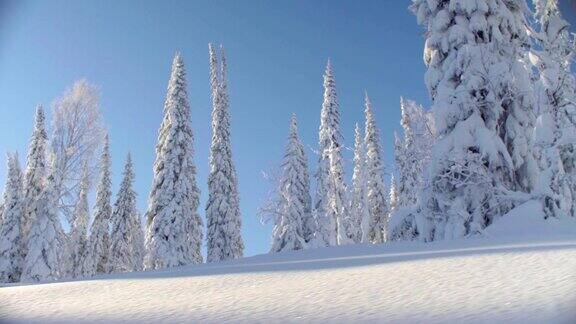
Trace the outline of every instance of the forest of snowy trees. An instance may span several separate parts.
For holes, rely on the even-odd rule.
[[[347,178],[335,68],[329,59],[322,79],[324,88],[317,145],[310,152],[300,138],[297,115],[289,119],[286,146],[272,194],[260,210],[261,217],[274,223],[270,253],[351,244],[377,244],[402,240],[430,241],[474,236],[514,208],[530,200],[539,201],[547,218],[576,217],[576,83],[571,68],[576,42],[558,8],[557,0],[534,0],[533,12],[525,0],[413,0],[410,9],[425,30],[424,61],[427,68],[425,82],[433,105],[428,109],[409,99],[399,98],[402,134],[394,134],[394,166],[385,166],[381,133],[376,121],[379,110],[365,93],[363,122],[355,123],[352,174]],[[145,214],[138,212],[134,183],[135,175],[131,155],[127,152],[119,190],[114,198],[112,191],[110,143],[99,110],[99,95],[94,86],[83,80],[77,82],[54,103],[50,133],[43,106],[38,106],[23,170],[16,152],[7,154],[7,176],[0,208],[0,282],[33,282],[88,277],[100,274],[158,269],[237,259],[244,256],[238,180],[232,150],[226,58],[224,48],[209,44],[209,80],[212,103],[212,134],[209,153],[208,200],[204,211],[199,210],[200,200],[186,72],[182,54],[177,52],[173,60],[156,147],[152,182]],[[90,206],[88,195],[95,187],[95,204]],[[311,171],[308,156],[318,161]],[[205,243],[206,257],[201,253]]]
[[[395,134],[394,149],[395,168],[386,169],[383,161],[379,130],[375,122],[373,106],[366,93],[365,106],[365,126],[363,130],[356,123],[351,187],[347,187],[343,172],[341,151],[343,147],[333,68],[329,61],[324,78],[324,102],[321,109],[317,168],[315,173],[316,187],[312,211],[307,213],[309,200],[295,197],[310,197],[307,164],[298,162],[306,157],[300,151],[294,116],[277,186],[261,213],[275,223],[271,252],[355,243],[377,243],[400,240],[428,241],[467,237],[480,233],[496,219],[529,200],[540,201],[547,217],[575,217],[576,110],[574,95],[576,85],[571,68],[575,47],[574,37],[569,33],[568,24],[561,16],[556,0],[535,0],[533,13],[525,0],[452,0],[414,0],[410,8],[426,31],[424,61],[428,69],[424,78],[433,104],[429,110],[410,100],[400,98],[402,135]],[[390,183],[384,180],[390,174]]]

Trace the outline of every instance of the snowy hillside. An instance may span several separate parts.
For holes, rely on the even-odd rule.
[[[101,277],[93,280],[0,288],[0,322],[126,322],[285,322],[363,321],[408,322],[489,322],[574,323],[576,319],[576,225],[557,221],[545,222],[524,212],[533,212],[535,207],[528,203],[494,225],[486,238],[429,243],[400,242],[377,246],[357,245],[251,257],[235,262],[186,267],[170,270]],[[514,238],[503,238],[499,233],[508,231],[507,222],[521,219],[525,226]]]

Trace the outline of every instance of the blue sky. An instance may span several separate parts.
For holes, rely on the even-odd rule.
[[[229,84],[231,103],[233,151],[239,179],[246,256],[266,252],[270,244],[271,224],[261,225],[256,209],[266,198],[270,185],[262,176],[262,172],[272,170],[280,163],[288,130],[289,115],[294,112],[299,118],[301,138],[307,146],[313,174],[316,158],[312,151],[316,143],[322,97],[322,74],[328,57],[332,57],[340,102],[343,132],[347,146],[352,147],[354,122],[363,122],[363,90],[370,94],[381,131],[385,158],[390,166],[393,159],[393,131],[399,131],[399,97],[404,96],[428,106],[429,101],[423,80],[425,68],[422,62],[423,32],[407,9],[409,1],[392,0],[352,1],[109,1],[20,1],[0,0],[0,152],[18,150],[22,161],[26,153],[35,106],[40,103],[50,108],[51,102],[77,79],[84,78],[100,87],[102,110],[110,133],[115,191],[119,183],[125,155],[130,150],[134,158],[139,209],[144,214],[151,182],[156,137],[161,118],[170,66],[175,51],[182,51],[187,69],[199,182],[202,192],[202,215],[207,195],[208,152],[210,141],[210,108],[207,43],[212,42],[225,44],[229,66]],[[348,177],[351,176],[351,151],[346,153]],[[0,167],[0,182],[4,183],[6,169]],[[572,18],[574,9],[565,0],[563,8],[570,8]]]

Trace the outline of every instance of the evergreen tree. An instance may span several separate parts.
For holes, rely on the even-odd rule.
[[[398,200],[398,188],[395,175],[393,173],[391,177],[390,190],[389,198],[390,206],[390,213],[392,214],[396,211]]]
[[[139,271],[143,270],[144,266],[145,249],[144,236],[142,225],[141,216],[137,210],[131,217],[132,222],[131,226],[132,240],[133,262],[135,271]]]
[[[370,214],[368,203],[368,196],[366,170],[366,147],[362,133],[358,124],[355,124],[355,139],[353,163],[354,163],[352,182],[350,217],[351,221],[348,227],[347,227],[350,232],[349,235],[355,243],[367,242],[367,237],[369,228]]]
[[[526,193],[531,189],[536,175],[532,156],[530,137],[534,120],[531,81],[525,61],[526,49],[528,45],[525,14],[528,10],[524,0],[469,1],[465,0],[443,1],[414,0],[412,7],[419,23],[427,27],[424,57],[427,66],[426,83],[432,98],[438,136],[430,166],[429,186],[422,192],[422,199],[419,203],[420,212],[416,216],[417,229],[420,239],[425,241],[458,237],[478,232],[491,223],[494,217],[504,214],[517,204],[529,198]]]
[[[193,135],[191,127],[191,117],[187,91],[186,73],[182,56],[178,53],[174,56],[164,109],[164,119],[160,128],[156,150],[156,159],[154,167],[154,179],[149,199],[149,205],[146,217],[147,221],[146,240],[147,253],[145,259],[145,268],[154,269],[201,263],[202,257],[200,250],[202,238],[202,221],[198,213],[199,197],[200,193],[196,183],[196,169],[193,159]]]
[[[543,50],[531,52],[531,58],[540,73],[536,88],[540,115],[537,121],[534,134],[534,153],[541,170],[535,190],[534,195],[541,197],[546,215],[559,217],[574,214],[575,208],[573,199],[576,194],[576,169],[575,164],[576,154],[574,144],[576,140],[576,84],[570,67],[574,56],[575,41],[569,32],[569,25],[562,17],[559,10],[557,0],[535,0],[536,18],[539,23],[539,31],[532,34]]]
[[[3,191],[2,199],[0,203],[0,229],[1,231],[2,222],[2,218],[3,212],[5,208],[6,194],[6,188],[4,188],[4,193]]]
[[[207,262],[213,262],[231,260],[243,257],[244,244],[241,235],[241,219],[239,205],[238,189],[236,172],[232,157],[230,133],[229,99],[228,100],[226,74],[227,68],[223,49],[221,53],[221,63],[220,68],[213,46],[209,43],[210,69],[210,82],[213,108],[212,113],[212,138],[210,152],[210,171],[208,179],[209,196],[206,208],[207,228]]]
[[[401,99],[401,123],[404,134],[402,140],[395,135],[395,159],[399,177],[399,183],[396,195],[396,207],[390,218],[388,232],[390,240],[409,239],[414,239],[417,234],[415,220],[413,212],[417,205],[419,192],[423,189],[426,182],[425,177],[425,171],[430,162],[432,147],[435,141],[435,131],[434,122],[431,113],[425,111],[423,107],[410,100]]]
[[[112,272],[129,272],[138,270],[140,266],[138,263],[138,240],[142,238],[141,229],[139,226],[138,213],[136,207],[136,194],[133,189],[134,176],[132,162],[130,154],[128,154],[123,174],[123,178],[114,207],[111,223],[112,227],[110,239],[110,268]]]
[[[81,278],[87,275],[88,271],[86,267],[87,248],[88,240],[87,232],[89,217],[88,194],[90,189],[89,180],[89,175],[87,167],[85,167],[81,181],[77,200],[73,213],[73,222],[70,234],[70,239],[68,243],[68,275],[73,278]]]
[[[365,131],[367,186],[368,203],[370,215],[368,234],[368,241],[375,244],[382,243],[386,241],[387,226],[389,214],[388,196],[385,186],[384,176],[385,166],[381,154],[380,132],[376,124],[371,102],[366,93],[365,102]]]
[[[111,211],[111,178],[110,169],[111,161],[108,136],[106,134],[100,161],[100,176],[96,196],[96,203],[94,209],[94,215],[90,231],[87,249],[86,263],[85,267],[87,276],[96,274],[109,273],[109,234]]]
[[[344,229],[344,219],[348,214],[348,203],[346,186],[344,181],[343,158],[342,160],[343,138],[340,132],[340,117],[334,76],[331,62],[329,59],[324,75],[324,98],[321,113],[319,133],[319,156],[318,169],[316,174],[317,186],[315,212],[318,225],[318,237],[317,244],[325,246],[332,246],[351,242]]]
[[[430,113],[427,113],[422,106],[417,104],[413,101],[401,98],[401,124],[403,129],[404,135],[403,139],[396,139],[396,160],[400,176],[400,184],[398,190],[398,206],[403,207],[412,206],[416,204],[419,191],[423,188],[425,182],[424,175],[424,171],[428,165],[430,160],[431,152],[435,139],[435,132],[433,119]]]
[[[56,178],[55,157],[51,153],[50,160],[50,171],[48,176],[45,181],[42,191],[33,211],[35,217],[30,228],[27,243],[28,250],[24,262],[21,280],[23,282],[33,282],[55,280],[59,279],[64,275],[62,251],[65,246],[64,236],[58,216],[58,196],[55,186]]]
[[[23,247],[21,222],[23,217],[23,210],[24,204],[22,196],[22,175],[18,159],[17,154],[10,154],[8,157],[8,172],[4,195],[4,207],[2,211],[0,230],[0,282],[15,282],[19,281],[22,270],[23,262]]]
[[[312,203],[310,183],[310,175],[308,163],[308,158],[306,154],[304,145],[300,143],[301,147],[300,168],[301,190],[300,192],[301,196],[300,198],[303,202],[303,210],[302,223],[303,229],[302,231],[304,240],[306,243],[307,248],[313,248],[315,245],[314,241],[318,226],[314,217],[312,207]]]
[[[45,116],[42,106],[37,106],[35,118],[35,124],[29,146],[26,167],[24,175],[23,187],[24,193],[24,216],[22,219],[22,234],[23,242],[27,243],[29,229],[36,216],[34,213],[37,209],[36,205],[40,197],[46,175],[46,163],[47,137],[45,126]],[[28,246],[24,246],[24,253],[25,255]]]
[[[418,192],[421,188],[422,178],[422,171],[420,167],[420,154],[416,136],[416,130],[412,127],[415,123],[415,119],[419,117],[417,111],[422,107],[417,107],[415,103],[406,100],[401,97],[401,123],[404,133],[404,137],[402,143],[404,146],[402,151],[403,155],[404,163],[401,173],[400,202],[400,206],[413,206],[417,201],[417,196]]]
[[[292,115],[288,143],[282,165],[282,174],[279,185],[278,194],[279,192],[278,216],[275,218],[276,222],[273,232],[273,236],[271,252],[277,252],[295,250],[301,250],[307,248],[304,229],[306,226],[307,221],[311,220],[311,204],[309,178],[307,166],[307,159],[305,155],[304,147],[300,141],[298,134],[296,115]]]
[[[408,172],[409,166],[407,162],[406,155],[407,157],[406,151],[405,138],[400,137],[395,131],[394,134],[394,157],[396,169],[398,173],[397,188],[397,199],[396,204],[397,208],[400,208],[411,205],[408,193],[409,193],[411,188],[407,185],[408,181],[406,180]]]
[[[399,175],[396,188],[391,188],[390,201],[391,214],[388,226],[388,239],[393,241],[398,240],[411,240],[417,237],[418,233],[416,228],[415,213],[415,208],[418,206],[413,204],[410,199],[412,190],[418,191],[418,188],[411,188],[408,181],[411,168],[408,162],[408,148],[405,144],[405,139],[399,137],[397,133],[394,133],[395,140],[394,151],[396,168]],[[394,202],[392,199],[392,190],[394,190],[395,197]]]

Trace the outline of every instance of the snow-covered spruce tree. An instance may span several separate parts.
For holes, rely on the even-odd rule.
[[[313,214],[312,205],[311,191],[310,184],[310,175],[308,163],[308,158],[305,152],[306,151],[302,143],[302,150],[301,165],[302,171],[301,175],[302,183],[302,190],[301,192],[302,196],[301,198],[304,203],[304,212],[302,218],[303,233],[303,237],[306,243],[306,248],[311,248],[315,247],[315,235],[317,231],[317,224]]]
[[[4,196],[4,207],[2,212],[0,228],[0,282],[18,282],[22,271],[23,261],[23,248],[24,244],[21,233],[21,223],[23,216],[23,211],[22,174],[18,160],[17,153],[8,155],[8,171]]]
[[[304,231],[306,221],[312,219],[311,214],[311,204],[309,179],[309,175],[307,167],[307,159],[305,154],[304,147],[300,141],[298,134],[296,115],[292,115],[291,119],[289,136],[287,145],[281,168],[281,177],[279,182],[278,195],[278,212],[275,218],[275,224],[273,232],[271,252],[278,252],[296,250],[301,250],[307,248]]]
[[[408,148],[405,144],[405,138],[400,138],[397,133],[394,133],[394,153],[396,169],[399,176],[398,181],[394,184],[397,188],[391,188],[390,199],[390,205],[391,211],[388,226],[388,239],[392,241],[399,240],[411,240],[417,237],[418,233],[416,229],[415,212],[417,206],[410,202],[409,195],[412,188],[408,185],[409,171],[411,167],[408,163]],[[394,190],[394,206],[392,206],[392,190]]]
[[[135,248],[135,240],[143,236],[138,234],[141,230],[140,226],[136,227],[137,223],[138,213],[136,207],[136,194],[133,189],[134,176],[132,162],[130,153],[127,158],[123,174],[123,179],[119,189],[113,212],[111,221],[112,227],[110,238],[110,268],[111,272],[129,272],[137,270],[139,267],[136,254],[139,252]]]
[[[28,250],[24,261],[21,282],[30,282],[47,281],[60,279],[64,275],[65,269],[63,269],[63,254],[65,246],[64,236],[58,215],[58,195],[55,186],[56,175],[55,158],[52,152],[50,159],[49,175],[45,180],[42,191],[33,211],[35,216],[30,227],[27,243]]]
[[[333,70],[331,61],[328,60],[324,76],[324,91],[319,130],[319,155],[318,168],[315,176],[317,181],[316,186],[315,216],[317,220],[318,227],[316,244],[322,246],[333,246],[353,242],[344,229],[344,218],[349,216],[348,210],[349,206],[346,187],[344,180],[343,159],[342,160],[343,138],[340,131],[340,116]]]
[[[541,198],[546,215],[559,217],[574,214],[576,207],[573,202],[576,188],[576,151],[574,145],[576,141],[576,85],[571,69],[571,64],[574,56],[575,42],[569,33],[569,25],[561,16],[558,6],[557,0],[535,0],[536,16],[540,29],[532,34],[539,44],[542,50],[531,52],[531,58],[539,72],[539,79],[536,85],[539,113],[534,134],[534,153],[541,171],[533,194]]]
[[[365,95],[365,131],[367,187],[368,189],[368,204],[370,213],[370,217],[368,233],[368,241],[375,244],[386,242],[387,227],[389,212],[388,193],[386,189],[384,178],[385,165],[381,153],[380,133],[375,121],[372,105],[367,94]]]
[[[244,247],[241,235],[241,222],[237,178],[232,156],[230,132],[229,99],[228,100],[226,74],[227,68],[223,50],[221,54],[221,65],[218,67],[218,60],[212,44],[209,44],[210,70],[210,82],[213,108],[212,113],[212,135],[210,153],[210,171],[208,179],[208,186],[209,196],[206,208],[207,230],[207,262],[216,262],[242,258]]]
[[[1,225],[2,219],[1,215],[3,214],[5,202],[6,194],[6,188],[4,188],[4,192],[1,199],[3,199],[0,202],[0,227]]]
[[[294,114],[291,119],[289,146],[289,151],[287,151],[287,156],[291,151],[295,158],[294,165],[296,181],[298,187],[297,196],[302,205],[302,213],[301,217],[302,221],[302,234],[307,248],[314,239],[317,228],[316,222],[312,213],[312,202],[310,184],[310,175],[308,163],[308,158],[304,147],[298,135],[297,120]],[[283,166],[288,169],[288,163]],[[287,172],[290,170],[284,170]]]
[[[390,186],[389,203],[390,209],[390,213],[393,214],[396,210],[398,202],[398,188],[396,178],[394,174],[392,174],[391,179]]]
[[[423,107],[410,100],[401,99],[401,123],[404,134],[402,140],[395,135],[395,156],[396,166],[399,176],[396,207],[390,218],[388,232],[389,240],[414,239],[417,233],[413,210],[417,204],[417,198],[426,183],[425,176],[425,171],[430,162],[432,147],[435,141],[435,130],[433,117],[430,112],[426,112]]]
[[[528,10],[524,0],[502,0],[480,1],[458,0],[451,1],[427,0],[414,0],[411,8],[418,18],[418,22],[427,28],[424,58],[427,66],[426,83],[433,102],[438,141],[435,145],[430,167],[429,185],[423,192],[416,219],[419,238],[426,241],[464,236],[478,232],[490,224],[496,216],[504,214],[517,204],[529,198],[525,193],[530,190],[535,178],[535,165],[532,157],[530,138],[534,119],[531,80],[524,60],[528,43],[525,16]]]
[[[147,219],[145,269],[155,269],[201,263],[202,257],[200,250],[202,238],[202,221],[197,211],[199,203],[199,190],[196,183],[196,169],[193,159],[193,135],[191,127],[190,107],[187,92],[186,73],[184,63],[180,53],[176,53],[174,58],[164,106],[164,118],[159,131],[154,168],[154,178],[150,195],[148,210],[146,214]]]
[[[78,195],[73,213],[73,221],[71,230],[69,235],[68,248],[68,254],[66,257],[67,276],[74,278],[81,278],[87,275],[86,262],[88,238],[87,233],[89,218],[89,214],[88,193],[90,189],[88,168],[86,165],[80,184]]]
[[[24,216],[22,219],[22,237],[25,245],[28,239],[28,234],[31,224],[35,217],[36,205],[43,189],[44,182],[46,175],[46,163],[47,137],[45,126],[45,116],[42,106],[37,106],[35,118],[35,124],[29,146],[23,184],[24,196]],[[24,246],[24,255],[28,247]]]
[[[407,173],[408,167],[406,159],[406,147],[404,137],[400,137],[397,132],[394,132],[394,157],[396,170],[398,174],[397,187],[397,196],[396,207],[399,208],[411,205],[406,197],[408,195],[404,194],[410,189],[404,184],[406,183],[405,178],[403,175]]]
[[[96,199],[92,224],[90,228],[90,233],[87,248],[85,269],[88,276],[105,273],[109,273],[109,235],[111,211],[111,176],[110,172],[111,162],[108,134],[105,138],[100,160],[100,176],[97,188]]]
[[[401,98],[401,123],[404,133],[404,137],[401,142],[402,148],[399,152],[403,156],[398,158],[403,161],[401,162],[400,177],[399,197],[398,206],[405,207],[415,205],[417,201],[418,192],[424,187],[424,169],[428,165],[434,140],[434,127],[432,119],[422,106],[417,104],[413,101]]]
[[[131,227],[132,231],[132,245],[134,270],[139,271],[143,270],[144,266],[144,258],[146,253],[144,241],[144,234],[142,226],[141,215],[137,210],[131,219],[132,221]]]
[[[355,139],[353,163],[354,165],[353,169],[350,211],[350,221],[345,228],[350,231],[349,235],[355,243],[366,242],[369,228],[370,215],[368,201],[366,158],[366,149],[363,135],[358,123],[355,126]]]

